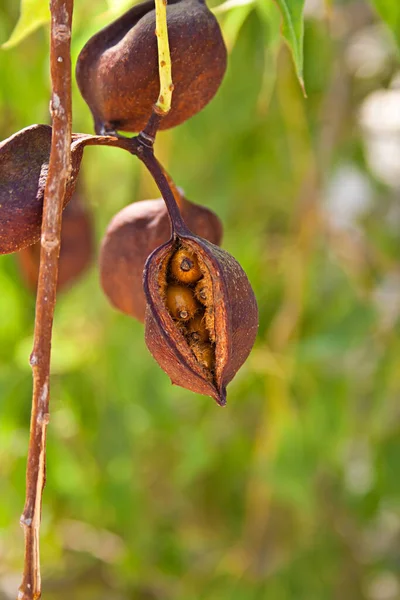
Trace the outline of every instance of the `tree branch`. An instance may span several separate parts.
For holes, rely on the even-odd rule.
[[[33,390],[30,434],[26,478],[26,498],[24,510],[20,522],[24,529],[25,539],[25,556],[23,577],[17,600],[38,600],[41,596],[41,585],[39,539],[42,499],[42,494],[45,482],[45,457],[46,431],[49,420],[49,381],[52,327],[55,304],[63,201],[67,182],[71,169],[71,70],[70,47],[73,0],[51,0],[51,41],[50,56],[52,91],[51,110],[53,129],[48,175],[45,191],[42,226],[40,265],[37,293],[33,352],[30,360],[33,372]]]

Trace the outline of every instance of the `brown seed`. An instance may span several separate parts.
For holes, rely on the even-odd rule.
[[[33,125],[18,132],[0,144],[0,254],[15,252],[38,241],[40,236],[42,216],[44,192],[47,177],[50,152],[52,129],[46,125]],[[64,207],[71,198],[79,171],[84,146],[78,146],[72,153],[72,172],[68,182],[64,203]]]
[[[170,265],[171,272],[174,278],[183,283],[188,284],[194,283],[202,277],[202,273],[198,264],[196,256],[191,252],[183,248],[179,248],[172,258]]]
[[[250,284],[243,270],[231,255],[203,239],[192,234],[181,226],[180,233],[175,232],[170,241],[156,249],[146,262],[144,274],[144,288],[148,304],[146,312],[146,344],[156,360],[170,377],[173,383],[199,393],[210,395],[221,405],[226,404],[226,386],[246,359],[254,343],[258,325],[258,314],[256,301]],[[202,272],[209,276],[209,282],[212,287],[211,304],[205,306],[205,323],[211,339],[215,344],[208,344],[213,353],[211,367],[206,368],[200,364],[181,329],[177,327],[165,303],[165,295],[170,284],[168,280],[168,264],[179,246],[187,248],[195,254]],[[207,320],[207,313],[213,317]]]
[[[169,285],[166,290],[166,305],[173,318],[182,321],[187,321],[193,318],[198,308],[198,306],[191,290],[185,286],[175,285]]]
[[[93,114],[96,132],[101,133],[108,130],[141,131],[147,123],[159,93],[159,80],[154,1],[150,0],[136,5],[114,22],[93,36],[81,51],[77,62],[76,77],[81,93]],[[196,114],[210,101],[217,91],[226,69],[227,53],[218,22],[202,0],[170,0],[167,7],[168,33],[172,65],[174,88],[171,111],[162,119],[160,128],[165,129],[176,126]]]
[[[195,296],[203,305],[207,305],[209,306],[212,302],[212,283],[211,278],[209,274],[205,274],[203,278],[198,282],[195,288]]]
[[[147,257],[159,246],[169,239],[171,226],[165,204],[162,199],[137,202],[132,204],[123,209],[113,218],[108,227],[100,251],[100,274],[101,284],[105,293],[113,306],[125,313],[134,317],[143,322],[145,318],[146,301],[142,286],[143,271]],[[193,231],[215,244],[220,244],[222,236],[222,225],[218,217],[209,209],[182,199],[182,213],[186,221]]]
[[[206,325],[205,319],[203,314],[197,314],[194,318],[189,321],[186,326],[186,331],[189,342],[207,342],[209,339],[209,332]]]

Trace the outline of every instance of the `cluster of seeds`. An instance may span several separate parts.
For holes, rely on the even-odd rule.
[[[206,371],[209,379],[213,379],[215,359],[215,335],[213,301],[211,278],[207,268],[193,251],[181,245],[172,256],[167,266],[164,277],[161,283],[163,296],[168,310],[187,342],[198,362]]]

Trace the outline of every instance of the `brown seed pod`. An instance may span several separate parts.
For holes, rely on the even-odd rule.
[[[71,201],[64,210],[62,222],[61,243],[58,270],[57,291],[67,290],[84,272],[90,263],[93,253],[93,229],[91,216],[89,211],[79,196],[75,193]],[[39,242],[20,251],[17,255],[22,275],[27,285],[32,291],[36,291],[39,271],[40,255],[40,242]]]
[[[171,228],[170,221],[165,204],[162,199],[137,202],[126,207],[114,216],[108,227],[102,243],[100,254],[100,276],[102,288],[113,306],[125,313],[134,317],[143,322],[145,317],[146,302],[142,286],[143,269],[147,258],[153,250],[169,239]],[[195,233],[217,245],[221,243],[222,235],[222,225],[218,217],[210,210],[202,206],[194,204],[182,198],[180,202],[183,216],[190,227]]]
[[[91,38],[83,48],[77,60],[76,77],[81,93],[93,114],[96,132],[101,134],[110,130],[139,131],[145,127],[159,94],[158,62],[154,0],[137,5]],[[210,101],[217,91],[226,69],[227,54],[218,22],[202,0],[169,0],[167,8],[168,35],[171,55],[174,90],[171,110],[162,120],[160,128],[165,129],[178,125],[198,112]]]
[[[171,274],[176,280],[186,284],[191,284],[199,280],[202,274],[198,264],[196,256],[191,252],[186,251],[185,249],[181,248],[174,255],[170,264]]]
[[[246,275],[238,263],[230,254],[201,238],[194,235],[181,223],[178,228],[174,225],[174,233],[170,240],[155,250],[148,259],[145,266],[143,282],[147,301],[145,338],[148,348],[159,364],[170,377],[173,383],[196,392],[212,396],[221,405],[226,404],[226,386],[246,359],[254,343],[258,325],[258,313],[255,297]],[[169,274],[169,266],[174,255],[181,247],[194,253],[204,277],[208,277],[212,290],[210,305],[205,305],[202,309],[210,338],[216,344],[189,343],[187,337],[170,314],[165,300],[171,281]],[[207,311],[213,314],[212,331],[207,321]]]
[[[33,125],[22,130],[0,143],[0,254],[15,252],[38,241],[40,234],[42,215],[44,191],[47,177],[50,152],[52,131],[50,126],[44,125]],[[72,152],[72,172],[68,182],[64,204],[64,207],[71,198],[79,171],[84,146],[76,146]]]

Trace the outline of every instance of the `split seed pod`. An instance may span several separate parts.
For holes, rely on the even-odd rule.
[[[61,243],[58,270],[57,291],[67,290],[85,271],[89,265],[93,254],[93,232],[92,219],[89,211],[76,192],[64,211],[62,220]],[[27,285],[32,291],[36,291],[39,271],[40,257],[40,242],[39,242],[20,251],[17,255],[22,275]]]
[[[236,260],[227,252],[190,232],[181,219],[175,215],[171,239],[153,252],[147,260],[143,277],[144,289],[147,301],[145,338],[147,346],[155,359],[175,384],[195,392],[212,396],[221,406],[226,404],[226,387],[247,357],[254,343],[258,326],[258,312],[255,297],[246,275]],[[209,341],[193,340],[190,336],[191,321],[183,324],[170,309],[168,301],[168,290],[175,285],[171,270],[171,262],[182,249],[195,255],[204,279],[209,287],[209,298],[206,304],[198,304],[196,319],[200,316],[206,324]],[[195,289],[193,285],[186,288],[195,299]]]
[[[142,285],[143,270],[147,258],[153,250],[168,240],[170,236],[171,227],[165,202],[161,199],[136,202],[124,208],[114,216],[109,225],[103,240],[100,252],[100,277],[102,288],[112,305],[126,314],[144,322],[146,302]],[[188,225],[195,233],[217,245],[221,244],[222,234],[222,225],[217,215],[207,208],[193,203],[181,197],[180,202],[182,213]]]
[[[150,0],[137,5],[91,38],[84,47],[78,57],[76,75],[79,88],[93,115],[96,132],[101,134],[110,130],[139,131],[145,127],[159,94],[158,60],[154,0]],[[172,66],[172,78],[174,86],[172,109],[161,121],[160,128],[165,129],[176,126],[196,114],[212,99],[219,87],[226,69],[227,53],[218,22],[203,0],[169,0],[167,7],[168,34]]]
[[[22,130],[0,143],[0,255],[15,252],[38,241],[40,235],[42,216],[44,192],[47,176],[51,145],[52,130],[50,126],[44,125],[33,125]],[[84,146],[77,146],[72,151],[72,171],[67,184],[64,206],[68,203],[74,190],[76,179],[78,175]]]

